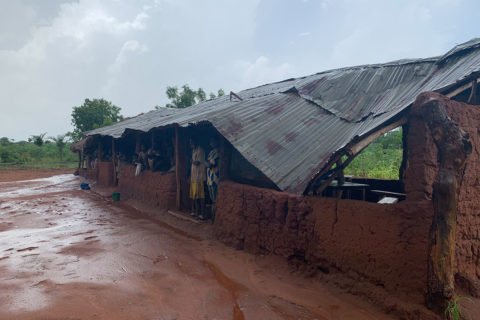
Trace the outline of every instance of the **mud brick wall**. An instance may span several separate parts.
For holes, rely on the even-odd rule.
[[[95,180],[96,182],[98,175],[98,167],[94,168],[96,169],[90,168],[86,169],[84,173],[85,174],[84,177],[90,180]]]
[[[289,258],[293,257],[302,260],[323,270],[333,269],[345,273],[354,278],[374,284],[396,294],[408,296],[412,300],[422,304],[426,278],[427,238],[433,211],[430,201],[410,202],[403,202],[393,205],[383,205],[353,200],[340,200],[332,198],[320,198],[306,197],[229,182],[222,182],[219,189],[215,234],[217,238],[234,247],[256,253],[273,253]]]
[[[441,96],[432,93],[432,97],[442,100],[450,117],[465,131],[469,133],[473,149],[472,154],[468,157],[460,191],[457,216],[456,245],[456,259],[458,275],[462,278],[467,279],[470,284],[467,289],[472,289],[471,284],[476,288],[470,293],[480,295],[480,167],[480,106],[475,106],[453,101]],[[409,121],[408,150],[408,162],[405,174],[406,188],[409,198],[422,198],[431,199],[432,186],[437,172],[437,151],[429,130],[421,119],[412,117]],[[422,162],[427,163],[425,167],[420,166]]]
[[[310,198],[315,215],[315,229],[314,238],[310,249],[312,261],[323,260],[343,271],[361,280],[366,280],[395,294],[408,296],[419,303],[423,303],[423,297],[427,268],[426,260],[427,256],[428,234],[433,214],[433,209],[431,203],[427,201],[405,202],[389,205],[353,200],[340,200],[329,198]]]
[[[457,103],[451,103],[447,105],[447,110],[451,118],[457,122],[463,130],[469,133],[473,148],[472,154],[468,158],[460,192],[457,216],[456,255],[457,266],[458,272],[465,275],[472,280],[478,282],[480,278],[480,176],[480,107]],[[480,287],[477,282],[477,291]]]
[[[79,169],[78,170],[79,176],[86,178],[87,178],[87,169],[85,168],[81,168]]]
[[[98,169],[97,177],[97,181],[98,185],[103,186],[113,186],[114,184],[114,173],[113,164],[110,160],[110,162],[98,162],[97,165],[97,171]]]
[[[162,172],[152,172],[148,170],[142,171],[139,176],[135,176],[135,167],[131,165],[122,165],[120,168],[120,173],[118,189],[121,195],[121,199],[128,199],[132,198],[154,206],[156,206],[167,209],[175,208],[176,202],[176,172],[170,172],[166,173]]]

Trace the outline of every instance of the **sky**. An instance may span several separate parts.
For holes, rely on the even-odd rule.
[[[188,85],[193,88],[202,87],[208,94],[222,88],[225,92],[238,91],[260,85],[340,67],[385,62],[406,58],[422,58],[441,55],[456,45],[480,36],[480,1],[474,0],[188,0],[0,0],[0,137],[8,137],[17,141],[45,132],[51,137],[72,130],[71,119],[72,108],[83,104],[85,99],[103,98],[120,107],[124,116],[131,116],[151,110],[157,105],[164,106],[168,101],[165,93],[166,87]]]

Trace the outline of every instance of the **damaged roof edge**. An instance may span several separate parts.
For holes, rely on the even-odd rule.
[[[314,175],[310,179],[302,195],[306,195],[310,192],[313,185],[319,176],[323,175],[330,170],[335,163],[344,156],[351,156],[355,157],[359,154],[370,144],[377,138],[378,138],[377,133],[384,134],[383,129],[392,126],[387,132],[404,125],[406,122],[406,116],[408,115],[411,105],[409,107],[403,110],[378,127],[373,129],[368,132],[361,135],[357,135],[345,145],[333,152],[320,170]],[[370,141],[358,150],[354,150],[354,146],[364,141],[369,139],[369,137],[373,137],[372,141]]]

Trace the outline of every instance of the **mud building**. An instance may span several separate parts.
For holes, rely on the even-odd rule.
[[[186,109],[163,109],[151,111],[106,127],[87,132],[86,142],[74,149],[85,156],[80,158],[81,174],[96,180],[99,185],[117,186],[123,200],[131,197],[165,209],[189,210],[188,187],[189,137],[195,136],[206,149],[209,136],[216,136],[220,142],[221,175],[214,227],[216,237],[229,245],[256,253],[272,253],[303,263],[316,272],[342,275],[349,280],[338,283],[353,293],[363,295],[390,311],[400,314],[416,314],[424,304],[439,312],[440,298],[449,299],[459,288],[476,297],[480,295],[480,186],[478,174],[480,163],[480,100],[477,88],[480,77],[480,39],[475,39],[454,48],[441,57],[399,61],[331,70],[308,76],[265,85],[203,102]],[[359,153],[379,136],[398,127],[403,127],[404,154],[399,179],[394,181],[345,178],[342,171]],[[175,165],[174,169],[154,172],[148,169],[135,177],[135,167],[128,163],[142,147],[159,148],[170,156]],[[124,161],[117,163],[112,155],[120,153]],[[441,260],[449,262],[437,268],[431,265]],[[447,209],[438,204],[439,199],[446,199]],[[387,196],[387,204],[377,203]],[[445,219],[454,224],[442,225]]]

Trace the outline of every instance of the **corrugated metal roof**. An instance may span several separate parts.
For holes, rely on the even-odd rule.
[[[442,57],[414,60],[403,60],[382,64],[359,66],[332,70],[305,77],[287,80],[242,91],[237,94],[243,101],[225,96],[203,102],[186,109],[162,109],[149,112],[107,127],[89,131],[87,135],[108,135],[118,138],[128,129],[146,132],[156,127],[173,126],[186,126],[208,121],[251,163],[266,175],[282,190],[294,193],[302,193],[311,179],[326,163],[335,152],[343,148],[356,137],[365,135],[390,120],[411,105],[418,94],[425,91],[438,91],[459,83],[472,74],[480,71],[480,39],[474,39],[451,50]]]

